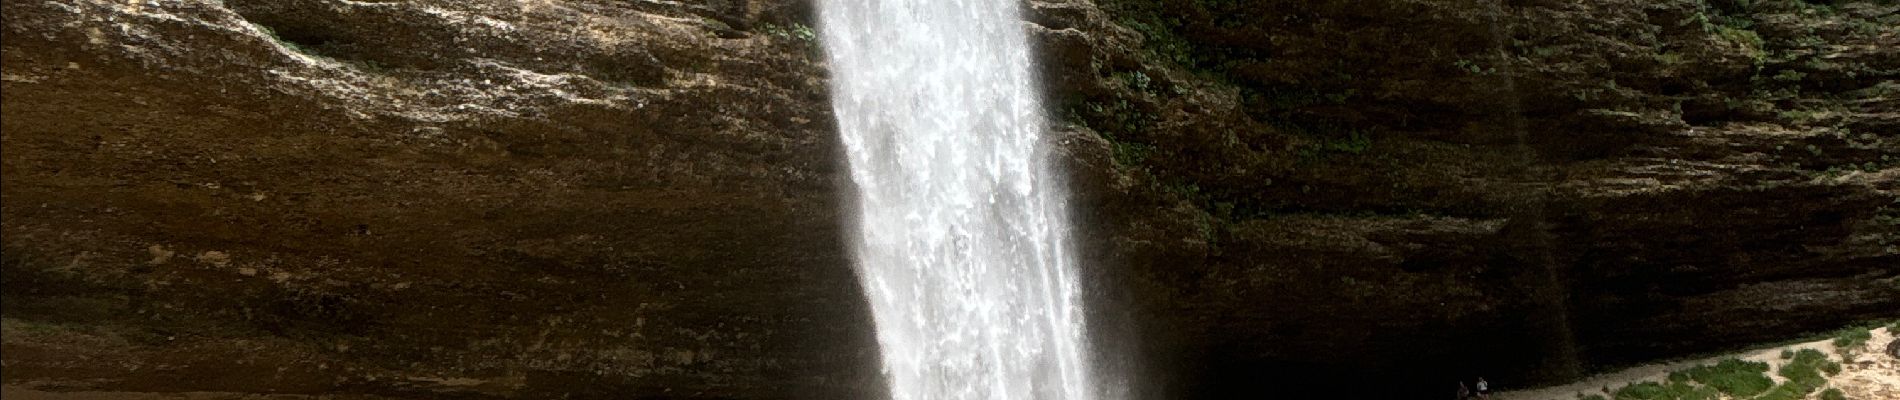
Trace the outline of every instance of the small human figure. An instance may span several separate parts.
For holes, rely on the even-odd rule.
[[[1476,382],[1475,385],[1476,390],[1480,399],[1487,399],[1490,391],[1487,381],[1483,377],[1479,377]]]
[[[1458,383],[1457,395],[1456,400],[1468,400],[1471,396],[1471,392],[1468,386],[1461,380]]]

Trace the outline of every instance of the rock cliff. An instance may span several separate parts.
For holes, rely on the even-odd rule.
[[[1651,359],[1713,351],[1833,327],[1864,317],[1893,317],[1900,304],[1896,177],[1900,176],[1897,7],[1889,3],[1637,1],[1457,1],[1169,2],[1102,0],[1099,8],[1077,3],[1038,3],[1037,29],[1046,42],[1050,82],[1079,164],[1077,182],[1092,210],[1093,248],[1104,277],[1122,290],[1103,292],[1141,336],[1127,345],[1168,394],[1212,398],[1346,390],[1369,397],[1411,397],[1478,374],[1514,386],[1565,380],[1586,372]]]
[[[612,2],[366,2],[272,1],[6,2],[4,109],[6,381],[92,389],[305,393],[358,392],[412,396],[471,393],[529,398],[643,395],[678,397],[852,397],[876,390],[876,351],[840,236],[839,176],[816,45],[787,6]]]
[[[838,158],[810,3],[796,1],[72,1],[5,2],[3,101],[4,383],[45,389],[358,394],[410,398],[861,398],[882,392],[871,329],[846,253],[848,182]],[[1266,2],[1110,0],[1034,0],[1025,24],[1039,42],[1051,116],[1080,213],[1104,368],[1150,398],[1224,398],[1321,390],[1338,397],[1401,397],[1477,373],[1508,387],[1556,382],[1603,368],[1728,348],[1900,313],[1900,5],[1889,2],[1425,0]]]

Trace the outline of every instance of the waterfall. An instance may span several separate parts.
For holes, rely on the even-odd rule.
[[[832,101],[857,193],[855,257],[863,287],[872,307],[886,377],[896,400],[955,399],[1092,399],[1096,390],[1090,380],[1074,261],[1070,249],[1065,198],[1052,170],[1043,135],[1047,127],[1032,70],[1032,58],[1018,0],[819,0],[820,26],[832,76]]]

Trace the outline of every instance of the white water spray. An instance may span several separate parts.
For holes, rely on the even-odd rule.
[[[886,374],[895,400],[1093,399],[1073,258],[1069,253],[1067,206],[1042,145],[1046,124],[1035,88],[1032,60],[1018,0],[820,0],[821,28],[832,72],[833,105],[859,195],[856,259],[874,314]]]

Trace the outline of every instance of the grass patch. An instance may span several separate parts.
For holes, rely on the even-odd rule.
[[[1823,400],[1847,400],[1844,394],[1841,390],[1834,388],[1830,388],[1821,392],[1820,399]]]
[[[1768,363],[1743,361],[1736,359],[1725,359],[1713,365],[1704,365],[1671,374],[1671,381],[1692,381],[1706,385],[1722,393],[1738,397],[1753,396],[1767,391],[1774,386],[1774,381],[1765,375],[1770,369]]]
[[[1719,400],[1726,393],[1734,398],[1746,398],[1768,391],[1775,383],[1765,375],[1769,368],[1769,364],[1758,362],[1749,362],[1736,359],[1726,359],[1712,365],[1703,365],[1670,374],[1666,383],[1645,382],[1628,385],[1613,391],[1607,390],[1614,400]],[[1585,397],[1580,394],[1580,398],[1604,399],[1600,396]]]
[[[1666,384],[1651,382],[1642,382],[1617,389],[1612,395],[1615,400],[1717,400],[1721,396],[1713,389],[1708,387],[1695,385],[1684,382],[1673,382]]]
[[[1870,329],[1866,327],[1855,327],[1844,330],[1838,334],[1836,336],[1832,343],[1836,348],[1845,350],[1864,347],[1865,345],[1872,337]]]
[[[1792,385],[1782,385],[1759,397],[1755,400],[1799,400],[1804,398],[1806,393]]]
[[[1783,366],[1778,374],[1788,379],[1788,381],[1767,391],[1757,400],[1794,400],[1803,399],[1826,384],[1827,380],[1823,374],[1831,375],[1840,373],[1840,365],[1828,359],[1826,354],[1814,349],[1803,349],[1794,353],[1788,364]]]

